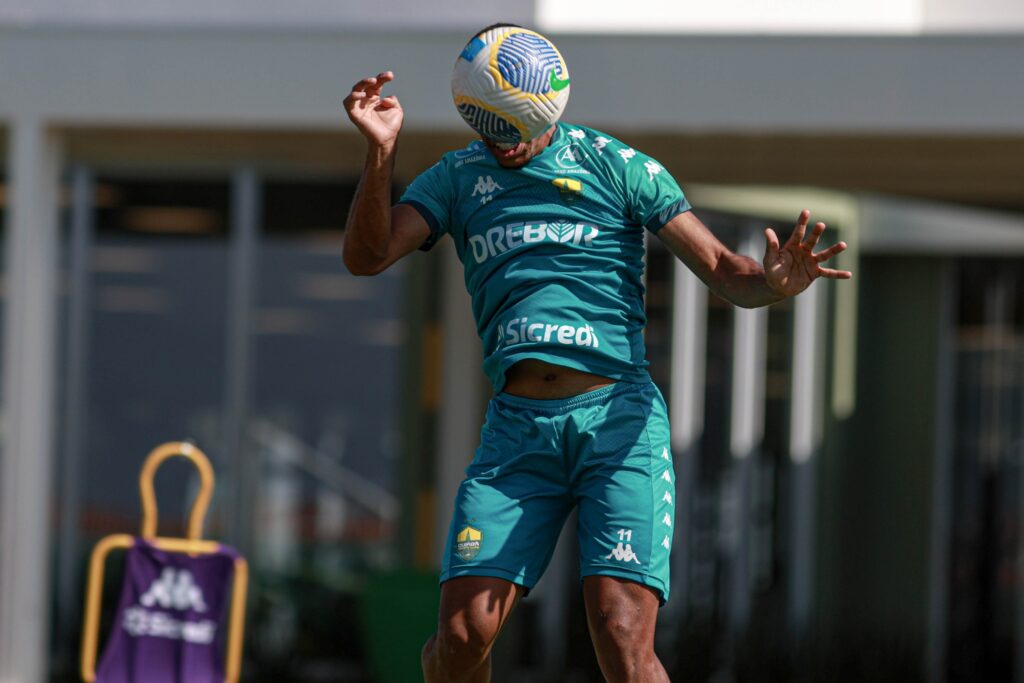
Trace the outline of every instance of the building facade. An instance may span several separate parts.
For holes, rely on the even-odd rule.
[[[243,549],[254,568],[245,670],[250,680],[387,680],[388,658],[415,663],[420,630],[430,628],[432,583],[455,487],[476,442],[487,393],[459,265],[450,247],[418,255],[373,280],[349,277],[339,261],[341,228],[362,164],[363,144],[345,120],[341,99],[358,77],[392,68],[406,117],[395,184],[403,186],[444,152],[471,139],[448,100],[448,70],[470,32],[501,18],[551,32],[572,69],[573,96],[565,119],[604,129],[657,157],[677,177],[704,220],[733,248],[758,256],[766,223],[782,231],[806,207],[851,245],[842,263],[856,272],[853,283],[821,283],[793,301],[759,311],[736,311],[711,295],[653,239],[647,259],[648,344],[653,373],[670,400],[678,481],[673,600],[662,613],[658,648],[675,677],[705,681],[723,673],[747,681],[769,668],[781,680],[907,676],[919,680],[1024,680],[1020,446],[1024,399],[1024,15],[1014,3],[903,2],[807,10],[804,3],[781,3],[771,18],[738,1],[688,14],[658,2],[628,17],[598,2],[584,18],[548,1],[513,6],[398,3],[378,15],[355,3],[220,5],[143,3],[128,11],[17,0],[0,9],[0,175],[3,179],[2,418],[0,494],[0,683],[74,679],[86,557],[97,537],[138,524],[135,478],[145,452],[162,441],[191,437],[213,458],[219,485],[207,533]],[[544,581],[521,607],[496,655],[511,679],[590,680],[595,671],[579,601],[572,540],[566,535]],[[192,487],[187,472],[170,469],[158,483],[169,531],[179,528]],[[408,595],[403,629],[373,618],[395,594]]]

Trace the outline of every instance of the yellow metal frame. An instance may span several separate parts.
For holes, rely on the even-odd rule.
[[[170,442],[157,447],[147,457],[140,474],[139,483],[143,514],[141,538],[160,550],[168,552],[196,555],[216,553],[220,548],[219,542],[201,539],[203,525],[215,484],[214,473],[207,457],[199,448],[188,442]],[[198,469],[200,476],[200,489],[190,511],[187,538],[156,537],[158,514],[153,481],[157,469],[167,460],[176,456],[186,457]],[[114,534],[101,539],[94,548],[90,560],[83,629],[81,659],[81,677],[87,683],[94,683],[96,679],[95,669],[98,646],[99,619],[106,559],[113,550],[133,548],[137,539],[129,534]],[[225,666],[225,683],[235,683],[239,680],[244,627],[245,602],[248,580],[248,565],[243,557],[235,559]]]

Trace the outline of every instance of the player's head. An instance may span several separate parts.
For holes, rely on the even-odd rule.
[[[456,107],[468,125],[474,129],[493,151],[514,150],[546,135],[561,115],[568,100],[570,79],[564,60],[553,43],[538,33],[514,24],[500,23],[488,26],[474,34],[456,60],[452,78],[452,92]]]

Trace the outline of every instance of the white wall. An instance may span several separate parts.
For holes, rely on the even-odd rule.
[[[496,21],[508,21],[555,32],[648,33],[819,34],[908,34],[926,32],[1024,32],[1024,2],[1020,0],[714,0],[641,0],[629,3],[618,0],[590,0],[584,4],[563,0],[325,0],[135,0],[0,0],[0,25],[180,27],[297,28],[408,30],[422,29],[457,30],[465,33]]]
[[[690,0],[649,0],[639,3],[616,0],[591,0],[582,12],[579,4],[560,0],[537,0],[538,24],[545,29],[555,31],[686,33],[864,33],[875,34],[910,33],[919,29],[922,0],[718,0],[713,2]]]
[[[926,31],[941,32],[992,32],[996,33],[1011,32],[1019,33],[1024,31],[1024,0],[924,0],[923,24]]]
[[[537,0],[537,22],[543,29],[562,32],[653,33],[812,34],[887,34],[1024,32],[1024,0],[715,0],[648,0],[639,3],[616,0],[590,0],[582,12],[578,4],[559,0]]]
[[[470,3],[463,0],[289,0],[109,0],[0,0],[0,24],[79,26],[142,26],[157,27],[190,26],[248,27],[261,26],[279,28],[288,26],[299,27],[412,29],[423,28],[461,29],[470,32],[494,22],[532,23],[535,10],[533,0],[474,0]]]

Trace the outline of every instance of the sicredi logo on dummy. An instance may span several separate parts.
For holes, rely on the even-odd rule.
[[[519,247],[525,244],[548,242],[590,246],[592,242],[600,233],[599,229],[594,225],[582,223],[530,221],[513,223],[488,229],[484,234],[472,235],[468,240],[475,262],[480,263],[499,254]]]

